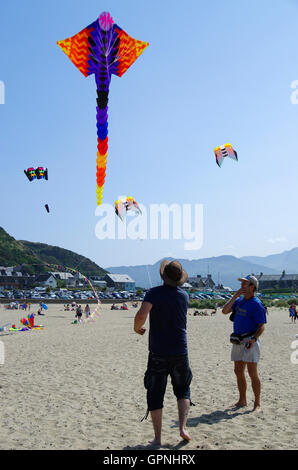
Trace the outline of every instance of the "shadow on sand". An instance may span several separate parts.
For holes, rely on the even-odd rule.
[[[162,450],[166,449],[173,450],[178,450],[184,447],[189,443],[185,440],[181,440],[177,445],[163,444],[161,446],[151,445],[149,442],[148,445],[125,446],[122,450]]]
[[[187,427],[195,427],[199,424],[208,424],[210,425],[218,423],[222,421],[225,421],[233,419],[238,416],[252,413],[252,410],[242,411],[245,409],[241,407],[233,407],[223,410],[218,410],[213,412],[209,414],[203,414],[200,416],[187,419]],[[174,427],[178,426],[178,421],[177,423]]]

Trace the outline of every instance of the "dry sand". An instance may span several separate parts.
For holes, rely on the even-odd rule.
[[[94,323],[83,325],[73,325],[74,312],[65,312],[62,305],[50,305],[45,317],[36,316],[36,323],[44,324],[45,330],[0,335],[5,347],[5,364],[0,366],[0,418],[1,422],[0,449],[145,449],[153,435],[151,420],[140,422],[146,411],[146,393],[142,383],[147,361],[148,330],[142,337],[133,333],[133,319],[137,309],[130,307],[129,311],[111,311],[109,305],[102,306],[100,318]],[[238,398],[236,383],[231,360],[229,337],[232,325],[228,318],[219,312],[214,316],[203,317],[193,316],[190,308],[188,319],[189,358],[194,377],[191,388],[193,402],[197,405],[189,409],[188,429],[193,439],[189,443],[181,442],[177,419],[177,407],[169,379],[165,400],[162,441],[162,449],[297,449],[297,419],[298,415],[297,382],[298,365],[291,363],[292,344],[298,331],[298,324],[291,324],[286,310],[269,309],[268,325],[262,338],[263,350],[259,368],[262,385],[262,402],[263,410],[261,414],[252,413],[253,395],[248,378],[248,407],[232,411],[231,406]],[[0,326],[9,321],[20,325],[19,320],[24,316],[22,311],[7,311],[0,306]]]

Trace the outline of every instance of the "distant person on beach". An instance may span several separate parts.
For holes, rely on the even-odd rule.
[[[147,391],[147,410],[146,419],[150,411],[154,432],[154,439],[150,444],[160,446],[161,444],[162,418],[163,404],[168,375],[170,374],[174,393],[177,399],[180,435],[183,439],[189,441],[191,438],[186,428],[187,418],[191,402],[190,397],[190,385],[192,378],[192,374],[189,364],[188,355],[186,326],[187,322],[187,313],[189,298],[187,293],[180,287],[187,281],[188,276],[178,261],[171,262],[164,260],[160,267],[160,275],[164,282],[162,286],[152,288],[147,292],[139,310],[134,318],[134,331],[142,336],[146,332],[144,325],[149,314],[150,323],[149,336],[149,354],[147,368],[144,379],[144,384]]]
[[[78,318],[78,322],[81,322],[82,314],[82,308],[79,304],[76,309],[76,315],[74,315]]]
[[[87,319],[90,315],[90,308],[88,304],[87,304],[85,308],[85,316]]]
[[[291,318],[291,322],[294,323],[296,322],[297,314],[296,308],[295,304],[292,304],[289,309],[289,317]]]
[[[259,338],[264,331],[267,321],[265,308],[259,299],[255,296],[255,292],[258,288],[258,281],[256,277],[250,275],[246,277],[237,279],[241,282],[241,287],[227,303],[223,306],[222,313],[226,315],[232,312],[233,329],[233,334],[230,339],[232,345],[231,360],[234,361],[234,371],[237,378],[237,383],[239,394],[239,399],[234,407],[242,407],[247,406],[246,393],[247,385],[246,383],[245,372],[246,366],[251,380],[252,387],[255,397],[253,411],[261,412],[260,398],[261,392],[261,383],[258,374],[257,366],[260,358],[261,346]]]

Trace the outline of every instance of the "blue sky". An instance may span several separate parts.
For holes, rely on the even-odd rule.
[[[5,85],[5,104],[0,106],[0,152],[2,165],[0,175],[1,213],[0,225],[16,238],[58,245],[85,255],[104,267],[116,265],[150,264],[166,256],[194,259],[225,254],[239,256],[277,253],[298,246],[296,212],[298,196],[298,106],[291,103],[291,83],[298,78],[298,1],[254,0],[187,0],[182,4],[175,0],[106,0],[102,1],[88,0],[14,0],[0,5],[0,79]],[[94,76],[86,78],[78,71],[57,46],[56,41],[73,35],[95,20],[102,11],[110,11],[116,23],[134,38],[149,42],[149,46],[122,78],[112,77],[109,100],[109,142],[107,174],[103,198],[104,203],[113,204],[119,195],[129,195],[148,208],[150,204],[204,204],[204,240],[201,250],[184,251],[184,240],[145,240],[141,243],[130,240],[100,240],[95,237],[96,215],[96,89]],[[229,141],[238,152],[239,162],[225,161],[221,169],[216,166],[213,149]],[[28,182],[23,172],[25,168],[39,165],[49,167],[49,182]],[[49,204],[52,213],[47,214],[43,206]]]

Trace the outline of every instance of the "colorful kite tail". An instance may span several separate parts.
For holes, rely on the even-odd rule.
[[[98,94],[97,103],[97,159],[97,205],[100,205],[102,201],[103,189],[106,173],[108,142],[108,91],[103,91],[97,90],[97,96]]]

